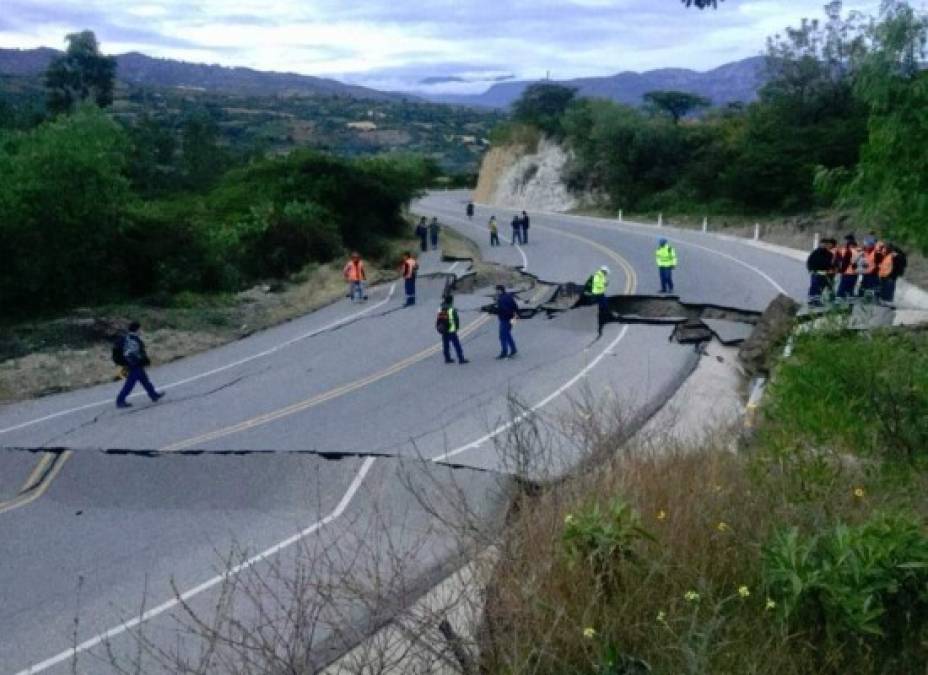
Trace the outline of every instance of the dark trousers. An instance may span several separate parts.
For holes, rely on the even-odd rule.
[[[885,278],[881,278],[880,283],[880,299],[885,302],[892,302],[894,298],[896,283],[896,279],[887,277]]]
[[[869,292],[873,295],[878,295],[880,288],[880,280],[878,274],[874,273],[875,274],[866,274],[862,275],[861,285],[860,286],[859,293],[862,297]]]
[[[490,235],[490,245],[493,246],[499,246],[500,244],[500,240],[497,232],[491,232]]]
[[[427,236],[421,236],[420,239],[420,248],[422,252],[427,252],[428,248]]]
[[[825,275],[812,273],[810,276],[810,286],[808,296],[810,302],[820,303],[825,290],[830,288],[831,285],[829,277]]]
[[[511,333],[512,325],[512,321],[508,320],[500,319],[499,324],[499,338],[501,346],[501,350],[500,354],[503,356],[513,355],[517,353],[517,348]]]
[[[846,275],[848,274],[841,274],[836,296],[840,298],[845,298],[854,295],[855,288],[857,283],[857,274]]]
[[[595,302],[598,308],[598,333],[602,334],[602,329],[610,313],[607,296],[603,293],[598,295],[593,295],[592,298]]]
[[[527,227],[523,227],[521,231],[521,236],[523,245],[528,243],[528,229]]]
[[[438,246],[439,236],[437,232],[436,233],[432,233],[430,236],[432,249],[436,249]]]
[[[134,388],[137,383],[141,383],[148,395],[153,401],[158,399],[158,395],[150,381],[143,367],[139,366],[128,367],[128,374],[125,382],[117,397],[117,404],[121,405],[125,403],[128,396]]]
[[[416,298],[416,279],[414,277],[404,279],[406,301],[406,305],[414,305]]]
[[[673,292],[674,288],[672,276],[673,268],[671,267],[659,267],[659,272],[662,292]]]
[[[521,232],[521,228],[513,228],[512,231],[511,241],[511,245],[521,244],[522,242]]]
[[[451,362],[452,360],[450,352],[450,346],[454,347],[459,362],[464,360],[463,350],[457,333],[442,333],[442,342],[444,358],[446,362]]]

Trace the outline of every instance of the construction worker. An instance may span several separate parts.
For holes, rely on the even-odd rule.
[[[420,248],[421,252],[426,252],[428,249],[428,230],[427,219],[421,216],[420,220],[415,229],[415,233],[420,241]]]
[[[812,251],[807,259],[807,269],[810,274],[810,286],[808,294],[808,302],[810,306],[821,306],[823,293],[827,290],[833,292],[833,280],[835,267],[834,252],[836,241],[826,238],[821,240],[817,248]]]
[[[343,269],[343,276],[348,285],[348,296],[352,302],[359,300],[366,301],[368,297],[365,292],[366,272],[364,264],[358,252],[351,252],[350,258]]]
[[[499,246],[500,242],[498,232],[498,224],[495,215],[492,215],[488,223],[488,227],[490,235],[490,246]]]
[[[590,276],[585,285],[584,292],[590,297],[591,301],[596,303],[598,307],[598,333],[601,335],[606,316],[608,315],[608,300],[606,296],[606,290],[608,286],[610,270],[608,266],[602,265],[599,269]]]
[[[433,217],[428,227],[429,234],[431,243],[431,248],[434,250],[438,248],[440,225],[438,221],[437,217]]]
[[[418,264],[416,260],[408,250],[403,255],[404,257],[401,266],[401,271],[404,281],[406,301],[404,306],[410,306],[415,304],[416,300],[416,283]]]
[[[502,359],[515,357],[518,351],[512,335],[512,327],[518,315],[518,305],[513,295],[507,292],[504,285],[497,285],[497,312],[499,323],[499,338],[501,346],[501,353],[495,358]]]
[[[667,238],[660,238],[658,247],[656,251],[656,262],[659,272],[661,287],[660,293],[672,293],[674,289],[672,273],[678,263],[676,251],[668,242]]]
[[[858,279],[857,267],[860,250],[853,234],[849,234],[845,236],[845,243],[835,251],[835,267],[840,277],[836,295],[838,299],[845,299],[854,295]]]
[[[150,363],[144,344],[140,336],[141,325],[136,320],[129,324],[127,334],[122,337],[114,349],[114,360],[120,356],[118,363],[126,369],[127,373],[125,382],[118,395],[116,401],[116,408],[128,408],[133,405],[126,400],[137,383],[141,383],[147,394],[154,403],[165,395],[155,390],[146,373],[145,369]]]
[[[450,346],[454,347],[459,364],[465,364],[470,362],[464,356],[458,333],[460,322],[458,312],[453,306],[453,295],[445,295],[436,319],[436,329],[442,337],[442,344],[444,359],[446,364],[455,362],[451,357]]]
[[[868,298],[873,300],[877,299],[880,287],[880,282],[878,262],[878,256],[875,238],[869,236],[865,238],[863,248],[858,259],[858,271],[861,275],[861,281],[859,291],[859,296]]]

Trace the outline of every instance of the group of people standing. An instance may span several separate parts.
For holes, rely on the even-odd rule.
[[[500,360],[516,357],[518,351],[516,344],[512,335],[512,329],[519,314],[518,304],[513,294],[507,291],[504,285],[496,285],[496,305],[499,331],[498,332],[501,350],[495,359]],[[454,297],[449,294],[444,297],[436,319],[436,329],[442,340],[442,349],[445,363],[454,363],[451,353],[452,346],[459,364],[465,364],[470,362],[464,357],[463,350],[458,333],[460,326],[460,320],[457,310],[454,306]]]
[[[510,240],[510,245],[526,245],[528,242],[528,233],[530,225],[530,218],[524,209],[520,214],[515,214],[512,219],[511,223],[511,230],[512,234]],[[488,222],[488,229],[490,237],[490,247],[500,246],[499,233],[499,226],[495,215],[492,215]],[[472,213],[468,210],[468,214]]]
[[[874,233],[865,237],[862,245],[858,245],[854,234],[847,234],[839,247],[835,238],[824,238],[808,257],[806,265],[810,275],[808,301],[811,306],[822,306],[826,300],[832,297],[839,302],[858,297],[890,303],[894,300],[897,280],[904,275],[908,257],[899,247],[877,239]]]
[[[441,227],[438,221],[437,217],[433,217],[429,222],[426,217],[421,217],[415,229],[415,235],[420,239],[420,249],[423,253],[429,250],[429,243],[432,250],[438,249],[440,231]]]

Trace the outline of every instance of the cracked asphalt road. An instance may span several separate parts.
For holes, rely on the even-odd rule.
[[[497,363],[496,319],[480,313],[491,291],[481,288],[458,298],[469,365],[445,365],[437,348],[433,319],[445,280],[420,278],[418,306],[401,310],[402,290],[386,285],[372,290],[367,307],[342,302],[238,342],[152,370],[155,386],[169,385],[167,398],[155,405],[140,397],[131,412],[114,409],[115,386],[102,386],[0,408],[0,472],[0,501],[15,495],[36,457],[11,448],[65,448],[73,451],[42,495],[23,507],[0,514],[4,559],[0,569],[0,672],[112,672],[107,659],[132,659],[137,652],[133,633],[143,627],[156,642],[178,643],[173,592],[202,589],[185,600],[205,612],[214,605],[223,584],[214,582],[231,552],[254,562],[250,569],[307,560],[305,546],[326,547],[326,569],[316,569],[314,578],[337,578],[360,557],[375,561],[384,550],[409,552],[402,571],[411,588],[422,588],[453,559],[459,546],[444,517],[421,499],[432,492],[444,508],[453,500],[484,522],[496,520],[510,485],[506,473],[517,469],[537,479],[564,471],[577,461],[580,450],[555,429],[543,466],[514,463],[499,447],[507,432],[511,395],[549,421],[580,397],[615,398],[640,417],[662,403],[695,365],[693,349],[669,343],[670,326],[607,326],[597,341],[592,308],[521,321],[514,331],[520,350],[518,358]],[[651,291],[658,285],[652,258],[657,229],[575,217],[533,214],[528,246],[488,248],[484,226],[492,211],[505,224],[513,211],[479,206],[472,224],[463,217],[466,193],[433,193],[413,207],[478,241],[485,259],[508,265],[528,265],[528,272],[548,282],[581,282],[604,262],[614,270],[610,292]],[[777,255],[695,233],[666,232],[681,252],[676,282],[684,300],[760,309],[781,289],[801,298],[805,281],[800,264]],[[338,649],[336,637],[363,633],[372,612],[361,599],[345,601],[319,631],[320,652]],[[448,270],[431,252],[422,260],[428,271]],[[187,454],[188,450],[256,452],[248,454]],[[305,452],[346,453],[338,461]],[[165,454],[104,454],[103,449]],[[352,453],[388,455],[373,460]]]

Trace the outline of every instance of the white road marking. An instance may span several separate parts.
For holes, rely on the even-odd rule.
[[[431,459],[434,463],[441,462],[469,450],[478,448],[484,443],[520,423],[530,415],[538,411],[573,386],[601,362],[604,357],[612,351],[627,334],[629,326],[625,325],[616,338],[589,363],[575,375],[553,392],[535,404],[530,408],[515,418],[472,442],[449,451]]]
[[[446,273],[453,273],[460,263],[458,260],[457,262],[455,262],[447,269]]]
[[[194,376],[163,385],[162,390],[172,389],[214,375],[275,353],[293,344],[310,338],[339,326],[374,310],[386,304],[394,295],[396,284],[391,284],[387,295],[383,300],[360,311],[342,318],[327,325],[304,333],[265,350]],[[112,399],[101,400],[53,413],[8,427],[0,429],[0,434],[4,434],[74,413],[114,403]],[[145,392],[140,392],[129,396],[133,398],[142,396]]]
[[[174,608],[190,599],[289,547],[321,529],[341,516],[360,488],[366,476],[375,462],[375,458],[366,458],[343,496],[334,510],[326,516],[298,533],[276,544],[247,560],[230,568],[221,574],[217,575],[132,619],[114,627],[54,656],[20,671],[16,675],[31,675],[42,672],[54,666],[74,658],[78,654],[83,652],[122,634]]]

